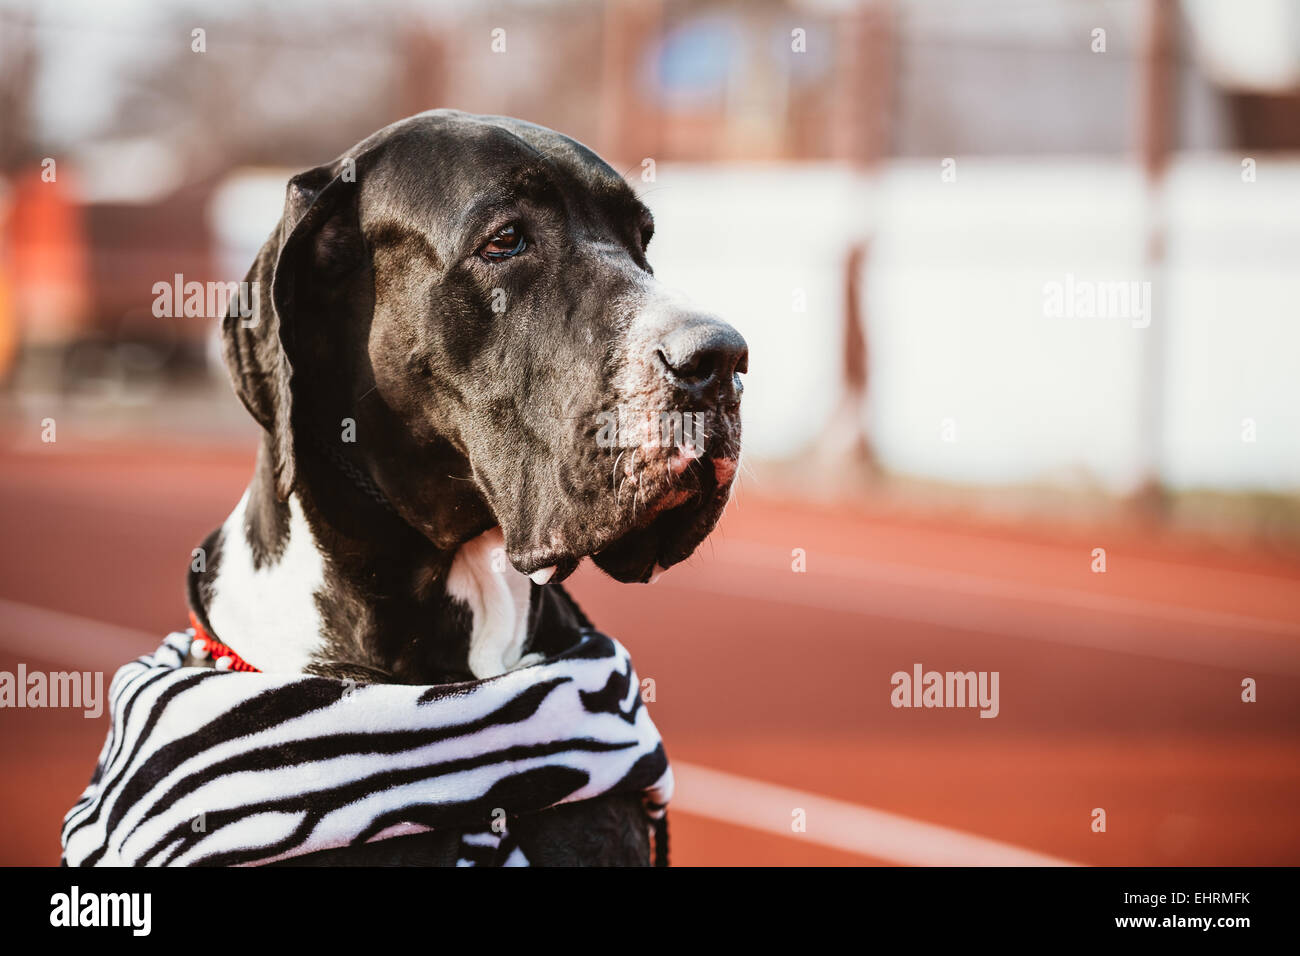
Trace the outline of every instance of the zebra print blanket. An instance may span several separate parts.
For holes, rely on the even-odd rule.
[[[328,678],[214,670],[182,666],[193,635],[173,632],[156,652],[120,668],[110,685],[110,729],[90,785],[65,818],[62,839],[66,865],[250,865],[447,826],[463,831],[459,864],[529,865],[509,836],[508,817],[609,793],[642,791],[650,818],[663,818],[673,776],[626,649],[608,636],[589,629],[572,649],[538,664],[480,681],[430,686],[366,684]]]

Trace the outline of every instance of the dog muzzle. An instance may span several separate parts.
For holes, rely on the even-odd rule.
[[[659,735],[644,704],[629,654],[616,640],[586,629],[577,645],[543,662],[489,679],[425,687],[183,666],[195,635],[173,632],[156,652],[120,668],[110,685],[110,728],[91,783],[65,818],[62,834],[64,863],[71,865],[254,865],[436,829],[461,831],[459,865],[530,865],[510,833],[510,819],[561,804],[617,793],[640,792],[656,841],[657,864],[667,863],[660,835],[674,780]]]

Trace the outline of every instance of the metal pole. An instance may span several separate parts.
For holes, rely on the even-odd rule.
[[[1174,139],[1175,101],[1174,52],[1175,9],[1173,0],[1147,0],[1145,30],[1140,58],[1139,83],[1139,148],[1145,184],[1146,231],[1143,268],[1152,285],[1151,324],[1139,332],[1143,337],[1138,403],[1139,435],[1139,483],[1134,501],[1142,517],[1159,517],[1164,511],[1164,492],[1162,480],[1167,328],[1171,317],[1163,296],[1166,241],[1164,182]]]

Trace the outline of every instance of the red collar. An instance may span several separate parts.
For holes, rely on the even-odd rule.
[[[218,641],[202,625],[194,612],[190,610],[189,619],[194,635],[190,651],[192,656],[200,660],[213,659],[215,667],[220,670],[259,672],[256,668],[246,662],[228,646]]]

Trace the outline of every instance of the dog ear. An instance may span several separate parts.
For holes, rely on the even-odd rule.
[[[348,158],[295,175],[288,183],[282,219],[259,253],[247,277],[252,309],[241,314],[233,305],[222,321],[223,352],[237,395],[270,437],[271,463],[279,498],[287,500],[295,484],[295,376],[304,375],[303,352],[298,341],[310,335],[313,318],[308,307],[313,284],[327,286],[355,267],[364,248],[356,215],[356,163]]]

